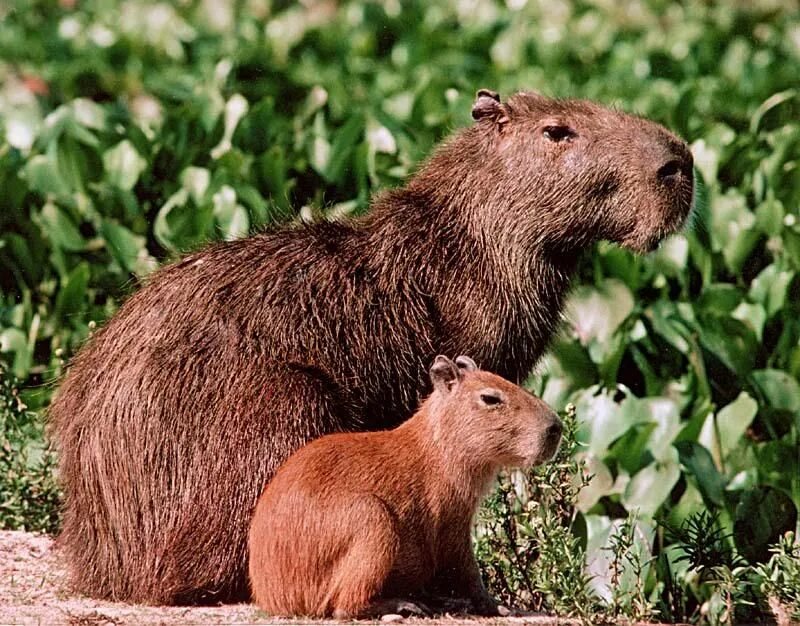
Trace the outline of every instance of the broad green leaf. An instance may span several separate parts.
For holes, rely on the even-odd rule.
[[[167,201],[161,208],[158,213],[153,228],[153,233],[159,244],[168,249],[172,250],[176,250],[176,243],[179,238],[180,217],[171,217],[173,210],[177,214],[179,209],[184,207],[189,198],[189,192],[185,189],[178,189]]]
[[[587,345],[593,341],[606,343],[618,327],[633,312],[634,302],[633,297],[627,286],[619,280],[613,279],[607,279],[598,288],[586,286],[577,288],[572,295],[567,306],[568,316],[572,323],[575,334],[580,340],[582,344]]]
[[[62,281],[57,296],[54,310],[56,314],[68,322],[69,318],[85,309],[87,304],[86,299],[86,293],[90,275],[90,268],[88,263],[82,262],[75,267]]]
[[[644,518],[652,518],[666,501],[679,478],[681,473],[677,461],[677,454],[673,454],[674,458],[664,462],[654,462],[644,468],[632,477],[621,499],[622,503],[629,512],[636,512]]]
[[[756,219],[758,227],[767,235],[772,237],[779,236],[784,226],[785,209],[781,201],[775,198],[774,194],[770,193],[767,198],[756,208]]]
[[[225,185],[213,196],[213,211],[214,217],[223,234],[225,240],[231,240],[243,237],[248,234],[249,226],[249,220],[247,212],[241,205],[237,203],[237,198],[235,190],[229,186]]]
[[[24,169],[24,174],[31,188],[36,191],[42,194],[53,194],[59,196],[68,194],[70,190],[67,184],[63,179],[56,164],[51,156],[41,154],[31,157]]]
[[[724,506],[724,493],[726,482],[724,478],[717,469],[710,453],[706,448],[696,442],[682,441],[675,444],[681,464],[692,478],[707,504],[711,506]]]
[[[246,99],[240,94],[235,94],[225,103],[224,112],[224,129],[223,136],[218,145],[212,149],[211,154],[212,158],[218,159],[232,148],[232,139],[237,126],[241,120],[247,113],[249,105]]]
[[[583,458],[585,472],[591,477],[588,485],[582,488],[578,494],[576,507],[585,514],[597,503],[600,498],[613,492],[614,483],[614,479],[609,469],[601,459],[592,454],[586,454]]]
[[[70,107],[75,121],[81,125],[99,131],[105,129],[106,119],[106,111],[103,107],[91,100],[86,98],[78,98],[72,101]]]
[[[323,169],[323,175],[328,182],[341,182],[344,171],[351,159],[356,145],[364,134],[364,118],[355,113],[336,134],[330,148],[330,157],[326,161],[326,165]]]
[[[770,369],[752,371],[751,377],[757,389],[762,393],[766,400],[773,408],[794,412],[800,412],[800,383],[795,379],[782,370]]]
[[[763,305],[769,318],[782,309],[786,300],[787,290],[795,275],[793,271],[779,269],[776,264],[770,264],[752,282],[749,297],[754,301]]]
[[[210,183],[211,177],[210,171],[206,168],[190,166],[185,169],[181,174],[181,183],[183,187],[189,194],[194,203],[198,205],[203,202]]]
[[[12,372],[18,379],[23,380],[27,377],[30,370],[33,364],[33,349],[37,336],[40,321],[39,314],[34,315],[31,323],[31,327],[27,336],[19,328],[7,328],[0,333],[0,352],[4,353],[9,352],[13,353],[14,357],[12,365]]]
[[[719,359],[726,367],[739,376],[744,376],[751,370],[754,364],[758,343],[754,333],[747,325],[731,317],[719,315],[709,315],[703,317],[699,326],[700,336],[700,341],[704,348]]]
[[[130,140],[124,140],[103,153],[103,162],[108,182],[128,191],[133,188],[142,172],[147,168],[147,162],[136,150]]]
[[[135,234],[127,228],[112,220],[105,220],[101,227],[101,233],[112,256],[123,269],[139,276],[143,276],[156,268],[155,260],[149,255],[146,249],[146,239]]]
[[[743,298],[743,294],[736,286],[725,283],[716,283],[706,286],[697,301],[697,307],[702,310],[712,311],[722,314],[730,314],[741,302]]]
[[[43,232],[53,244],[67,251],[73,252],[85,250],[86,242],[68,214],[53,203],[46,203],[42,209],[40,216]]]
[[[752,329],[758,341],[762,340],[764,326],[767,319],[767,315],[764,307],[760,304],[750,304],[746,302],[741,302],[731,314],[732,317],[744,323]]]
[[[754,399],[745,392],[741,392],[735,400],[714,414],[709,414],[697,441],[714,454],[718,450],[722,457],[716,459],[718,467],[731,454],[757,414],[758,406]]]
[[[711,238],[714,250],[722,253],[728,267],[732,272],[737,273],[741,271],[742,266],[762,235],[754,228],[756,220],[755,216],[748,208],[746,199],[741,193],[730,189],[725,195],[716,195],[712,198],[711,215]]]
[[[780,490],[765,485],[742,493],[740,500],[734,515],[734,538],[738,551],[751,563],[767,561],[769,554],[769,546],[775,543],[787,531],[794,530],[797,522],[798,512],[790,497]]]
[[[620,405],[615,402],[607,392],[602,392],[594,396],[593,389],[584,391],[575,401],[577,417],[581,426],[580,440],[588,443],[588,451],[602,458],[610,444],[629,429],[635,422],[630,421],[633,416],[620,410]]]

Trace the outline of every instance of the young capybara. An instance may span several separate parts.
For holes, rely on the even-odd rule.
[[[476,122],[448,140],[404,187],[377,196],[368,215],[356,219],[284,227],[244,239],[212,245],[154,273],[74,358],[50,409],[65,499],[61,542],[76,589],[96,597],[160,604],[199,602],[239,597],[247,594],[247,529],[257,498],[277,467],[304,443],[330,432],[386,429],[400,424],[428,390],[426,367],[437,353],[472,354],[485,368],[516,382],[528,374],[553,334],[581,250],[603,238],[637,251],[648,251],[685,221],[693,198],[692,158],[686,144],[657,124],[585,101],[557,100],[523,92],[502,103],[495,93],[480,91],[472,112]]]
[[[414,416],[391,431],[325,435],[296,452],[277,472],[260,497],[249,531],[249,572],[254,601],[270,615],[356,617],[370,612],[377,602],[384,606],[389,598],[405,599],[428,589],[447,596],[468,600],[474,613],[496,614],[497,605],[483,586],[471,546],[471,524],[480,500],[501,467],[528,466],[545,462],[555,454],[563,431],[558,416],[543,402],[521,388],[489,372],[479,371],[471,358],[460,356],[455,363],[439,355],[429,371],[434,390]]]

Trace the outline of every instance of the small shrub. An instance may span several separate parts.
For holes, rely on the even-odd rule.
[[[0,528],[54,533],[58,528],[60,493],[54,477],[55,463],[54,452],[43,443],[43,427],[36,413],[29,411],[20,398],[15,382],[0,360],[0,451]]]
[[[585,553],[580,540],[573,531],[577,513],[575,505],[579,491],[588,481],[574,457],[577,446],[575,409],[570,405],[563,416],[564,433],[560,450],[550,463],[526,472],[516,472],[501,476],[498,487],[486,501],[479,514],[476,543],[476,549],[483,576],[492,593],[509,606],[531,610],[552,612],[590,621],[596,616],[598,601],[589,588],[590,579],[585,570]]]
[[[755,569],[760,591],[781,623],[790,620],[800,622],[800,540],[796,538],[793,532],[787,532],[776,545],[770,548],[771,556],[767,563],[759,565]]]

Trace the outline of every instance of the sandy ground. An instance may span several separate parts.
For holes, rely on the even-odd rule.
[[[0,625],[11,624],[67,624],[71,626],[112,626],[150,624],[283,624],[287,626],[304,623],[296,620],[270,618],[251,604],[224,605],[212,607],[151,607],[101,601],[71,594],[67,588],[64,568],[51,538],[37,534],[13,531],[0,531]],[[451,617],[435,619],[400,619],[393,623],[415,625],[428,624],[468,624],[476,626],[515,626],[523,624],[566,626],[575,622],[534,615],[522,617],[471,619]],[[338,624],[342,622],[328,621],[316,624]]]

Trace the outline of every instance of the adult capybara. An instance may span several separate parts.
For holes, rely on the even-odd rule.
[[[91,596],[165,604],[232,598],[247,593],[247,529],[256,500],[277,466],[302,444],[332,431],[385,429],[398,425],[428,389],[426,368],[437,353],[470,354],[487,369],[518,382],[529,372],[554,332],[579,252],[598,239],[612,240],[636,251],[648,251],[685,221],[693,198],[692,156],[684,143],[657,124],[583,101],[555,100],[524,92],[501,103],[495,93],[480,91],[472,112],[476,122],[443,144],[405,187],[378,195],[368,216],[352,220],[290,226],[236,241],[212,245],[158,271],[83,348],[72,363],[51,408],[65,501],[61,540],[76,587]]]
[[[483,586],[471,546],[471,524],[480,499],[501,468],[541,464],[553,456],[560,442],[562,427],[557,415],[543,402],[521,388],[489,372],[478,370],[473,360],[463,356],[453,362],[439,355],[429,371],[434,390],[414,416],[391,431],[325,435],[302,448],[280,467],[258,501],[249,533],[249,572],[254,601],[271,615],[350,618],[382,609],[390,599],[407,599],[427,590],[468,601],[473,613],[496,614],[496,604]]]

